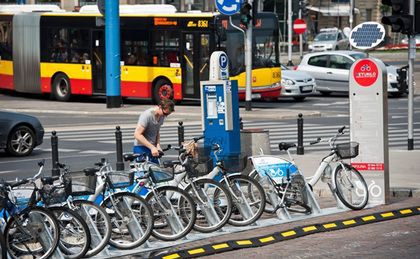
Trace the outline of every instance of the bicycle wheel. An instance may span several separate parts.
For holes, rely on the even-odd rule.
[[[291,182],[285,194],[286,195],[285,200],[285,204],[288,211],[293,212],[306,214],[310,214],[312,212],[312,208],[308,204],[308,200],[306,183],[304,177],[300,174],[295,174],[291,176]]]
[[[147,196],[146,200],[151,206],[154,213],[154,228],[152,232],[152,235],[157,238],[164,241],[173,241],[182,238],[190,232],[194,225],[196,218],[196,208],[193,199],[189,196],[187,192],[177,187],[169,186],[163,186],[155,189]]]
[[[193,228],[197,231],[204,233],[207,233],[215,231],[223,227],[228,221],[232,212],[232,200],[228,190],[225,186],[211,179],[199,179],[194,181],[185,188],[185,190],[192,198],[196,204],[197,214],[196,220]]]
[[[150,236],[153,228],[153,213],[149,204],[141,197],[133,193],[123,192],[108,196],[101,205],[102,207],[106,208],[111,219],[112,229],[111,238],[109,242],[111,245],[119,249],[132,249],[137,247],[144,243]]]
[[[52,214],[45,209],[40,207],[25,208],[21,213],[11,216],[6,225],[4,233],[8,254],[13,258],[25,259],[28,258],[33,259],[35,258],[40,259],[49,258],[55,251],[58,245],[59,239],[59,227],[55,218]]]
[[[361,210],[367,205],[369,196],[368,188],[366,183],[363,177],[358,170],[351,166],[347,164],[339,164],[335,169],[332,177],[335,185],[335,190],[338,197],[343,204],[349,208],[355,210]]]
[[[60,239],[58,247],[62,253],[64,258],[75,259],[82,258],[88,252],[91,242],[91,238],[89,228],[87,224],[80,215],[66,207],[49,207],[48,210],[51,211],[56,218],[60,229]]]
[[[266,201],[265,205],[264,212],[271,214],[275,213],[275,209],[273,205],[272,205],[268,196],[267,196],[270,191],[273,191],[272,188],[267,180],[262,179],[259,174],[256,170],[253,170],[249,175],[249,177],[257,181],[262,187],[264,191],[265,195],[265,201]]]
[[[91,236],[91,243],[89,251],[85,255],[86,257],[90,257],[95,255],[101,252],[109,242],[111,235],[111,223],[110,218],[105,209],[90,201],[84,200],[76,200],[72,202],[75,210],[85,220],[88,225]]]
[[[235,174],[237,175],[228,175],[228,188],[231,192],[232,199],[233,203],[233,211],[230,219],[229,224],[236,226],[245,226],[253,223],[258,220],[264,211],[266,200],[265,193],[263,188],[257,181],[246,175]]]

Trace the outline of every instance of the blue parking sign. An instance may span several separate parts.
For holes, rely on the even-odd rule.
[[[224,53],[220,55],[219,58],[219,64],[221,69],[224,70],[227,68],[228,64],[228,58],[226,54]]]
[[[241,5],[243,1],[244,0],[215,0],[217,9],[218,9],[220,13],[227,15],[232,15],[236,13],[240,10]]]

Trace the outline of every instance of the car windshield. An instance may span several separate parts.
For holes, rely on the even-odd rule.
[[[354,58],[356,60],[363,59],[361,58],[365,58],[368,56],[364,53],[353,53],[355,54],[350,54],[350,56]]]
[[[337,33],[321,33],[317,35],[314,40],[315,42],[324,41],[335,41],[337,37]]]

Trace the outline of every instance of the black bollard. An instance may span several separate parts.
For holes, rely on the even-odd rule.
[[[298,115],[297,124],[297,131],[298,129],[297,136],[298,140],[297,153],[298,155],[302,155],[304,154],[303,139],[303,116],[300,112]]]
[[[180,121],[177,123],[179,124],[178,127],[178,145],[180,146],[184,141],[184,128],[183,123],[184,122]]]
[[[243,120],[241,116],[239,119],[239,122],[240,130],[243,130]]]
[[[52,131],[51,139],[52,155],[52,175],[54,176],[58,176],[60,175],[60,171],[58,165],[59,161],[58,148],[58,138],[56,134],[56,131]]]
[[[120,129],[120,126],[116,126],[115,136],[116,138],[116,153],[117,157],[116,168],[118,171],[123,171],[124,169],[123,155],[122,138],[122,133]]]

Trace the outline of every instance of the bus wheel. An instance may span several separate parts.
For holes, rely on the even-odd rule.
[[[173,87],[171,83],[167,80],[163,79],[159,79],[156,83],[153,89],[153,99],[154,103],[158,104],[161,100],[166,99],[173,99],[174,95]]]
[[[53,93],[55,98],[59,101],[68,101],[71,97],[71,87],[69,78],[64,74],[58,74],[53,81],[52,88]]]

